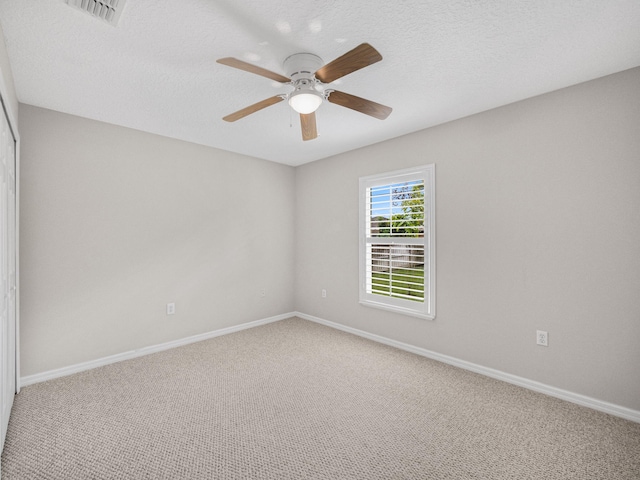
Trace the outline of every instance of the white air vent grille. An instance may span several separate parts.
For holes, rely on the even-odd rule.
[[[89,14],[94,17],[104,21],[114,26],[116,25],[123,9],[126,0],[64,0],[68,5]]]

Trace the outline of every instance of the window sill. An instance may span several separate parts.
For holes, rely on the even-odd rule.
[[[391,305],[383,303],[365,300],[360,300],[359,303],[364,306],[372,308],[375,308],[414,317],[429,320],[435,320],[435,313],[433,315],[406,308]]]

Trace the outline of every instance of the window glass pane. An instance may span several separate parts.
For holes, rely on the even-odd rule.
[[[367,257],[368,270],[367,275],[367,293],[405,299],[424,303],[424,246],[408,244],[370,244],[368,248]]]
[[[368,189],[368,230],[371,237],[424,237],[424,181],[413,181],[372,187]]]

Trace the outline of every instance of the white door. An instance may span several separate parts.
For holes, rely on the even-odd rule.
[[[16,389],[16,214],[16,176],[15,141],[3,108],[0,114],[0,264],[0,321],[2,325],[0,332],[0,342],[1,352],[0,357],[1,391],[0,402],[1,406],[2,428],[1,446],[3,447],[10,414]]]

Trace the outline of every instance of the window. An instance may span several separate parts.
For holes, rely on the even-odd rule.
[[[435,319],[435,164],[360,178],[360,304],[385,309],[429,319]]]

